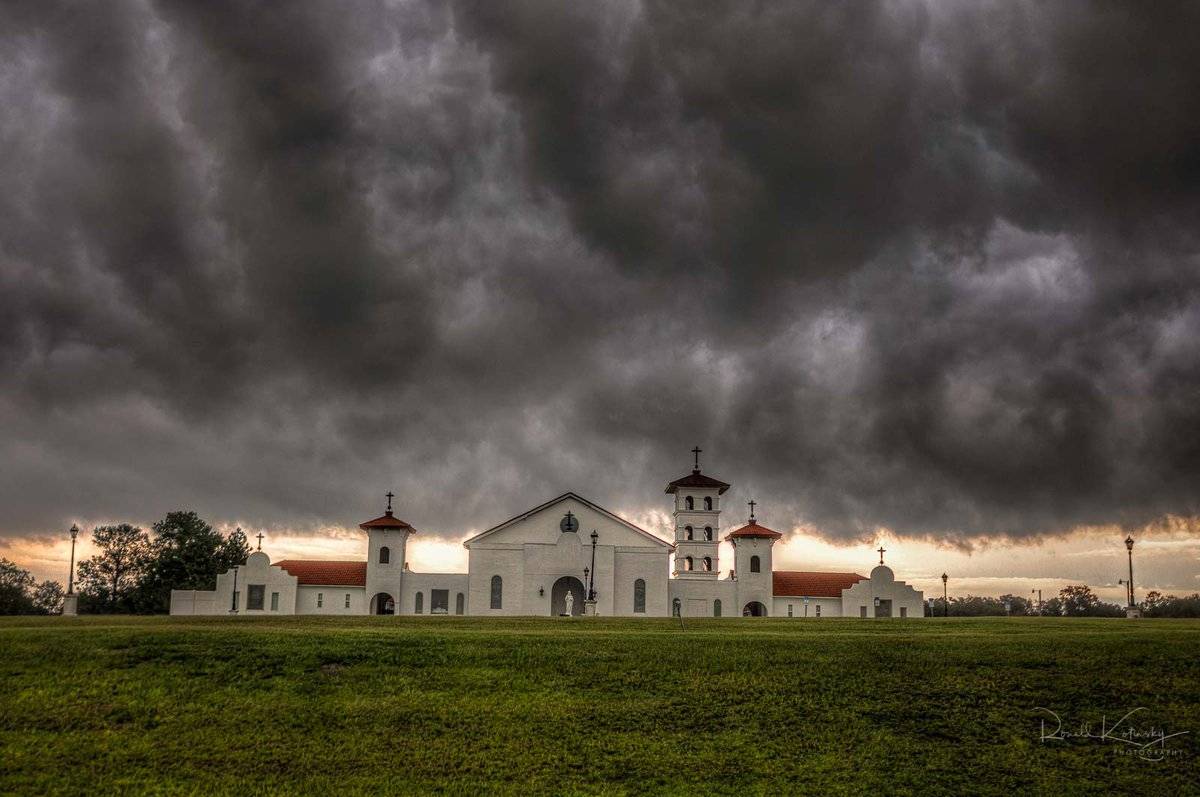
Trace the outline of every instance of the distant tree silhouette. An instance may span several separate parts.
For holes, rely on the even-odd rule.
[[[81,611],[109,613],[134,611],[136,603],[136,593],[151,558],[149,537],[145,531],[128,523],[95,527],[91,540],[102,552],[79,564],[78,579]]]

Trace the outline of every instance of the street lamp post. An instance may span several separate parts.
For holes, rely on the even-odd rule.
[[[597,544],[599,536],[597,531],[593,530],[590,536],[592,546],[591,557],[591,564],[590,569],[585,567],[585,572],[591,573],[588,578],[586,598],[584,605],[584,615],[593,616],[596,614],[596,593],[594,588],[596,568],[595,561]]]
[[[238,589],[237,585],[238,567],[236,564],[233,569],[234,576],[232,596],[231,599],[231,607],[228,613],[236,614],[238,610]]]
[[[944,594],[943,598],[944,602],[944,617],[948,617],[948,594],[947,589],[948,579],[948,575],[944,572],[941,577],[943,582]]]
[[[74,616],[78,613],[77,609],[78,599],[73,590],[74,574],[74,566],[76,539],[79,533],[78,525],[73,524],[69,531],[71,539],[70,569],[68,576],[68,588],[63,600],[62,614],[65,616]]]
[[[1034,589],[1036,590],[1031,590],[1031,594],[1037,594],[1037,609],[1038,617],[1042,615],[1042,589]]]
[[[70,530],[71,543],[70,568],[68,579],[68,586],[67,595],[73,595],[74,562],[76,541],[79,531],[78,526],[74,523]]]
[[[1125,543],[1128,554],[1128,568],[1129,572],[1128,587],[1128,602],[1129,608],[1134,608],[1134,591],[1132,569],[1132,550],[1135,542],[1131,536],[1127,536]]]
[[[1139,615],[1135,602],[1135,598],[1132,565],[1132,550],[1135,542],[1131,536],[1127,536],[1125,540],[1128,556],[1128,571],[1129,577],[1127,585],[1128,589],[1128,599],[1127,616],[1132,618]]]

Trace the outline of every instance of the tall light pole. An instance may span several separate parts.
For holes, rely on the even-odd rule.
[[[591,562],[591,573],[589,581],[588,595],[587,600],[594,603],[595,599],[594,581],[595,577],[595,558],[598,539],[598,533],[594,529],[590,536],[592,545]]]
[[[944,617],[948,617],[948,594],[947,589],[948,579],[948,575],[944,572],[941,577],[943,582],[944,592]]]
[[[236,564],[233,569],[234,573],[233,590],[231,600],[231,607],[228,613],[236,614],[238,610],[238,592],[237,585],[238,567]]]
[[[1134,601],[1134,591],[1132,571],[1132,550],[1135,542],[1131,536],[1127,536],[1125,543],[1127,548],[1129,564],[1128,597],[1128,608],[1131,609],[1135,608]]]
[[[70,535],[72,544],[71,548],[70,563],[70,569],[68,579],[68,586],[67,595],[73,595],[74,562],[76,541],[79,531],[78,526],[74,523],[70,530]]]
[[[1040,617],[1042,614],[1042,589],[1034,589],[1036,590],[1031,590],[1031,594],[1037,594],[1037,612]]]

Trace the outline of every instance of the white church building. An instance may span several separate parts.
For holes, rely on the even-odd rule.
[[[719,578],[722,498],[730,485],[702,473],[697,459],[693,472],[666,485],[674,503],[672,540],[664,540],[571,491],[466,539],[468,573],[420,573],[409,569],[406,553],[409,539],[417,530],[393,514],[389,493],[386,513],[359,526],[367,535],[365,561],[284,560],[273,563],[261,549],[250,554],[245,563],[218,576],[215,591],[172,591],[171,615],[369,614],[554,616],[589,614],[629,617],[701,617],[774,616],[800,618],[841,617],[923,617],[923,593],[899,580],[881,560],[868,577],[848,572],[778,571],[773,568],[773,546],[783,535],[756,522],[753,501],[748,522],[723,536],[734,549],[734,565],[725,578]]]

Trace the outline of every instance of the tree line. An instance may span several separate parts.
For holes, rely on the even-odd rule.
[[[245,534],[239,528],[226,536],[216,531],[193,511],[170,512],[149,531],[127,523],[95,527],[91,540],[100,552],[79,563],[75,585],[79,613],[168,613],[172,589],[215,590],[217,575],[245,561],[250,552]],[[52,614],[61,611],[64,588],[56,581],[44,581],[39,586],[28,572],[6,559],[0,559],[0,614]]]
[[[1063,617],[1124,617],[1126,610],[1124,606],[1103,601],[1086,585],[1072,585],[1061,589],[1058,595],[1040,603],[1030,598],[1008,594],[997,597],[975,596],[950,597],[948,608],[945,600],[939,597],[926,601],[925,616],[1002,616],[1037,615]],[[1200,617],[1200,594],[1182,597],[1150,591],[1138,606],[1146,617]]]

